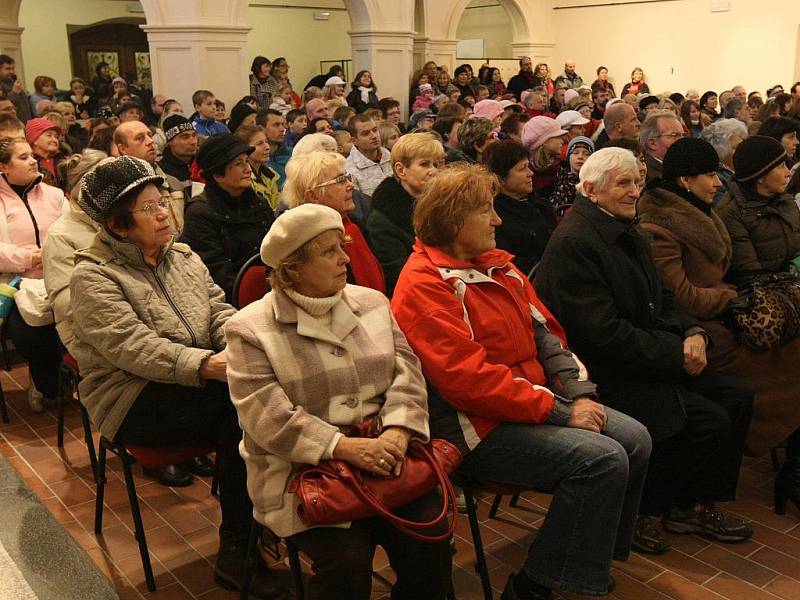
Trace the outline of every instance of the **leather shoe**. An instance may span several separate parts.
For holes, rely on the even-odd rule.
[[[530,591],[523,596],[519,595],[515,589],[513,584],[514,574],[509,576],[506,585],[501,596],[501,600],[552,600],[552,593],[549,591],[545,593],[539,593],[534,591]]]
[[[143,467],[143,474],[155,480],[162,485],[170,487],[186,487],[192,484],[194,479],[191,473],[187,472],[177,465],[169,465],[162,468],[154,469]]]
[[[212,477],[215,472],[215,463],[207,456],[198,456],[180,464],[181,467],[194,475],[202,477]]]

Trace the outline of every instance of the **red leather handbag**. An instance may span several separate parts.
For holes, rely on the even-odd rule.
[[[375,477],[344,461],[333,459],[303,469],[295,475],[289,487],[290,492],[296,494],[300,503],[297,514],[306,526],[328,525],[377,516],[381,516],[405,534],[422,541],[435,542],[446,540],[452,536],[456,522],[455,495],[448,476],[462,462],[461,452],[446,440],[434,439],[426,446],[417,441],[410,441],[399,477]],[[437,486],[442,490],[442,510],[429,522],[416,522],[401,518],[391,512],[427,494]],[[451,510],[453,514],[445,533],[431,534],[424,532],[445,523]],[[360,437],[369,427],[357,426],[356,436]]]

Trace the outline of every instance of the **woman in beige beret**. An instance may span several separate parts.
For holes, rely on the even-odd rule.
[[[298,499],[286,489],[300,467],[333,458],[343,460],[374,476],[391,476],[400,472],[409,440],[429,441],[426,388],[417,359],[392,316],[387,299],[379,291],[346,283],[349,258],[344,248],[348,241],[339,211],[321,204],[307,203],[287,211],[278,218],[262,242],[261,257],[271,269],[272,291],[230,319],[226,327],[229,386],[243,432],[241,451],[247,465],[248,483],[256,519],[281,537],[289,537],[312,561],[315,575],[310,579],[308,599],[370,599],[373,552],[377,544],[383,545],[397,574],[393,599],[444,598],[449,585],[451,556],[448,542],[428,543],[410,538],[379,517],[331,526],[309,528],[298,519]],[[438,514],[442,503],[437,493],[430,493],[402,507],[397,513],[409,519],[426,522]],[[383,428],[378,438],[353,438],[342,435],[359,422],[377,416]]]

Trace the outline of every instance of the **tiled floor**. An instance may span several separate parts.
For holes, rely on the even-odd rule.
[[[191,487],[172,490],[139,476],[136,482],[158,587],[156,594],[146,593],[137,546],[134,539],[125,489],[116,458],[110,464],[103,536],[93,534],[94,490],[77,408],[68,408],[64,449],[57,449],[55,410],[33,415],[26,404],[27,370],[18,364],[11,372],[0,371],[0,378],[11,412],[11,423],[0,425],[0,453],[9,458],[34,491],[95,562],[114,583],[123,599],[157,598],[174,599],[233,600],[239,596],[216,587],[212,575],[220,514],[217,501],[210,495],[209,480],[199,480]],[[661,557],[647,558],[635,554],[629,562],[615,564],[616,590],[612,598],[627,600],[800,600],[800,513],[793,505],[786,516],[776,516],[772,509],[771,486],[774,472],[768,459],[746,459],[737,500],[725,508],[754,520],[755,534],[751,540],[737,545],[713,544],[699,537],[668,535],[674,549]],[[488,502],[481,501],[482,532],[497,598],[509,573],[519,568],[526,554],[526,549],[543,518],[550,497],[531,493],[524,495],[519,508],[501,511],[497,520],[488,520]],[[454,558],[454,583],[459,600],[482,598],[473,568],[474,556],[466,518],[460,518],[457,530],[457,552]],[[392,574],[380,549],[376,557],[376,571],[391,580]],[[374,598],[388,598],[387,588],[376,579]]]

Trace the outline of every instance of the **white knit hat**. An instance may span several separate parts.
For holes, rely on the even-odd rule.
[[[270,267],[275,268],[284,260],[306,243],[325,231],[332,230],[344,231],[341,215],[333,209],[323,205],[308,203],[286,211],[277,218],[262,241],[260,249],[260,255],[264,263]]]

